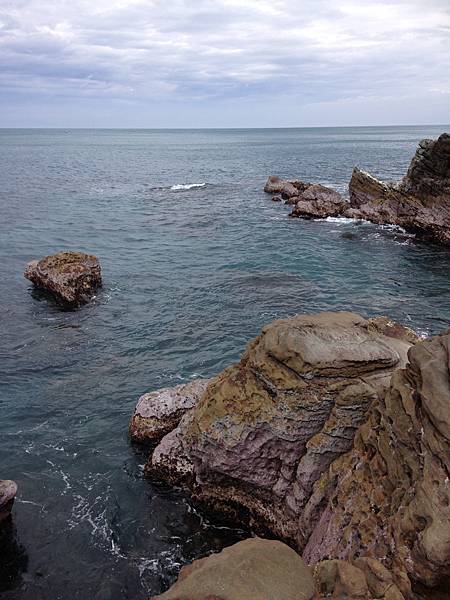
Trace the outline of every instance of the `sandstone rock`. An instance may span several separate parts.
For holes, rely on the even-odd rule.
[[[298,196],[300,192],[304,191],[311,184],[308,184],[298,180],[283,180],[278,177],[274,176],[270,176],[265,184],[264,191],[271,194],[281,194],[281,197],[286,200],[292,197]]]
[[[186,412],[194,407],[204,392],[210,380],[206,379],[197,379],[187,383],[171,388],[166,388],[145,394],[139,399],[130,423],[129,432],[133,441],[151,444],[156,444],[167,434],[175,429]]]
[[[38,261],[34,260],[27,265],[24,276],[37,286],[51,293],[59,303],[70,306],[77,306],[87,302],[102,284],[100,263],[95,256],[79,252],[60,252],[54,255],[48,256]]]
[[[350,205],[344,212],[345,216],[364,219],[377,223],[385,223],[397,225],[434,241],[446,244],[450,244],[450,135],[444,133],[436,140],[423,140],[411,162],[408,172],[401,182],[395,184],[382,182],[365,172],[355,168],[349,185]]]
[[[173,437],[164,438],[147,467],[148,474],[162,475],[176,483],[178,473],[189,472],[192,492],[196,499],[222,511],[225,506],[245,509],[256,528],[265,527],[302,549],[321,514],[320,506],[307,505],[316,483],[332,462],[352,447],[354,435],[372,402],[386,392],[393,369],[404,365],[410,342],[402,337],[401,328],[386,328],[388,335],[378,329],[375,320],[368,321],[351,313],[324,313],[278,321],[264,328],[262,334],[249,345],[240,363],[227,369],[211,382],[195,409],[185,416]],[[182,456],[182,468],[174,456]]]
[[[17,485],[14,481],[10,480],[0,480],[0,522],[8,517],[11,512],[14,501],[17,491]]]
[[[220,553],[198,560],[182,569],[178,581],[165,593],[153,598],[160,600],[313,600],[315,596],[315,587],[312,573],[295,551],[280,542],[255,538],[245,540],[225,549]]]
[[[188,486],[194,500],[248,522],[256,531],[270,531],[303,552],[304,559],[311,565],[330,558],[348,561],[364,573],[370,595],[393,599],[409,595],[412,581],[437,589],[444,586],[450,575],[450,492],[449,477],[450,455],[450,332],[422,341],[411,330],[382,317],[366,320],[352,313],[324,313],[277,321],[264,328],[260,336],[250,343],[241,360],[211,381],[195,408],[187,412],[175,430],[164,438],[146,467],[149,474],[159,473],[163,479]],[[347,566],[334,570],[342,581],[344,572],[355,572]]]
[[[225,549],[221,552],[196,561],[182,568],[177,582],[168,591],[152,600],[318,600],[329,598],[336,600],[404,600],[403,596],[393,582],[391,574],[375,559],[361,559],[361,567],[342,560],[329,560],[321,562],[310,569],[296,552],[281,542],[257,538],[245,540]]]
[[[404,575],[429,587],[438,586],[450,576],[450,492],[449,477],[450,455],[450,385],[449,376],[450,354],[450,332],[428,339],[411,347],[407,367],[394,372],[388,393],[374,403],[366,421],[359,429],[351,452],[336,462],[321,482],[325,489],[334,478],[334,488],[323,507],[320,519],[304,550],[304,558],[314,563],[328,555],[351,559],[365,553],[382,559],[384,565],[394,572],[396,584],[406,593],[409,587]]]
[[[339,193],[332,189],[318,184],[308,186],[306,190],[301,193],[295,206],[289,216],[314,219],[319,218],[325,218],[331,216],[339,216],[347,208],[348,204]]]

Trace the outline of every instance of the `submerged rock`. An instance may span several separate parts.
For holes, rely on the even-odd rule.
[[[100,263],[95,256],[79,252],[60,252],[56,254],[45,257],[38,261],[34,260],[27,264],[24,276],[37,286],[51,293],[57,301],[64,305],[71,306],[77,306],[87,302],[102,284]]]
[[[182,568],[178,580],[167,592],[153,598],[153,600],[321,600],[322,598],[366,600],[403,600],[403,596],[393,582],[390,573],[375,559],[357,566],[341,560],[324,561],[311,570],[296,552],[281,542],[257,538],[245,540],[225,549],[221,552],[195,561],[191,564]]]
[[[269,325],[248,346],[240,362],[210,381],[195,407],[184,415],[177,427],[162,439],[146,466],[147,474],[186,486],[196,501],[249,524],[258,532],[269,531],[301,551],[310,565],[329,558],[353,561],[364,556],[378,558],[393,575],[395,584],[407,596],[411,581],[436,587],[450,575],[450,490],[449,479],[450,451],[450,332],[424,341],[407,328],[384,317],[367,320],[353,313],[321,313],[277,321]]]
[[[16,494],[17,494],[17,485],[14,481],[10,480],[0,480],[0,522],[5,519],[10,515]]]
[[[155,444],[161,440],[164,436],[176,428],[184,414],[195,406],[207,387],[209,379],[196,379],[186,384],[182,384],[172,388],[166,388],[145,394],[139,399],[129,426],[129,432],[133,441],[142,443]]]

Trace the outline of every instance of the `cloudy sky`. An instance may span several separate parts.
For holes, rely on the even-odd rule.
[[[0,126],[177,127],[306,126],[366,124],[450,124],[450,0],[0,0]]]

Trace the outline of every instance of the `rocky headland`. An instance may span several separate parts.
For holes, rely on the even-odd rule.
[[[95,256],[80,252],[59,252],[59,253],[29,262],[25,269],[24,276],[40,288],[51,294],[59,304],[69,307],[75,307],[87,303],[102,284],[100,263]]]
[[[426,139],[421,141],[405,176],[400,182],[392,183],[382,182],[366,172],[355,167],[349,185],[349,201],[336,191],[321,185],[307,183],[297,180],[289,181],[270,176],[263,190],[271,194],[280,194],[285,201],[294,206],[289,216],[315,219],[340,216],[350,218],[367,220],[379,224],[390,224],[399,226],[426,239],[447,245],[450,244],[450,134],[444,133],[435,140]]]
[[[410,330],[385,318],[366,319],[346,312],[299,316],[270,323],[248,346],[240,361],[208,382],[200,380],[188,385],[198,389],[195,399],[190,386],[185,399],[179,386],[173,390],[168,421],[173,429],[161,438],[161,422],[155,429],[153,408],[159,395],[154,394],[146,408],[150,419],[147,440],[141,401],[132,423],[139,417],[139,433],[131,426],[132,437],[156,446],[146,463],[147,476],[185,487],[196,502],[250,526],[256,533],[275,536],[299,551],[306,563],[329,575],[355,568],[382,573],[381,578],[393,585],[391,595],[370,591],[331,597],[354,598],[411,598],[411,586],[423,585],[431,589],[445,589],[450,577],[450,378],[450,332],[423,341]],[[213,591],[208,595],[165,595],[161,598],[236,598]],[[170,398],[171,390],[163,390],[164,398]]]

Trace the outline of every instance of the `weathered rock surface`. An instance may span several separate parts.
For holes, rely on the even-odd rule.
[[[129,426],[129,432],[133,441],[154,445],[160,441],[164,436],[175,429],[186,412],[194,407],[204,392],[209,382],[209,379],[197,379],[188,383],[179,385],[175,387],[162,389],[145,394],[139,399]]]
[[[0,480],[0,522],[8,517],[11,512],[14,501],[17,491],[17,485],[14,481],[10,480]]]
[[[339,216],[348,207],[348,203],[339,193],[332,189],[319,184],[315,184],[310,186],[298,196],[298,199],[290,215],[293,217],[300,217],[308,219],[325,218],[331,216]]]
[[[303,184],[303,189],[294,190],[294,185],[285,189],[288,202],[296,205],[290,216],[308,218],[321,218],[329,216],[341,216],[349,218],[364,219],[379,224],[391,224],[399,226],[422,237],[444,244],[450,244],[450,135],[444,132],[437,140],[421,140],[404,179],[397,183],[387,183],[380,181],[365,171],[355,168],[349,185],[350,202],[346,202],[342,197],[318,190],[310,184]],[[267,188],[276,187],[282,188],[287,182],[271,176],[266,184]]]
[[[385,565],[392,569],[399,581],[405,571],[412,580],[419,581],[428,586],[437,586],[450,575],[450,488],[449,479],[450,457],[450,332],[428,339],[410,348],[408,365],[394,373],[388,393],[377,401],[369,412],[367,420],[358,431],[352,451],[335,463],[321,481],[322,490],[333,488],[319,521],[305,548],[304,555],[306,560],[314,562],[328,555],[347,558],[357,556],[363,552],[382,558]]]
[[[24,276],[37,286],[51,293],[59,303],[70,306],[77,306],[87,302],[102,284],[100,263],[95,256],[79,252],[61,252],[45,257],[38,261],[34,260],[27,264]]]
[[[181,570],[178,580],[167,592],[153,599],[160,600],[318,600],[322,598],[368,600],[376,598],[382,600],[403,600],[403,596],[393,582],[391,574],[377,561],[361,559],[361,567],[340,560],[332,560],[319,563],[313,570],[308,567],[296,552],[281,542],[256,538],[245,540],[225,549],[220,553],[195,561]]]
[[[187,412],[176,429],[164,438],[147,464],[147,473],[188,487],[196,501],[250,523],[256,531],[270,531],[302,551],[304,559],[312,565],[328,558],[347,560],[353,563],[360,557],[378,558],[393,576],[393,581],[405,596],[410,592],[410,580],[438,589],[450,575],[450,332],[421,341],[412,331],[384,317],[366,320],[352,313],[326,313],[276,321],[263,329],[261,335],[250,343],[241,360],[211,380],[195,408]],[[377,568],[382,582],[391,580]]]

